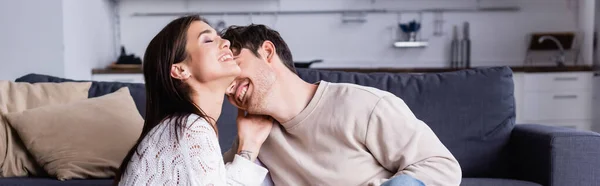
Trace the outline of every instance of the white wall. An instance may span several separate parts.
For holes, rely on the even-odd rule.
[[[107,0],[63,0],[63,23],[65,52],[64,55],[65,77],[70,79],[91,80],[91,69],[96,68],[104,68],[112,62],[116,60],[116,50],[113,30],[115,21],[114,6]]]
[[[63,53],[62,0],[4,0],[0,2],[0,24],[2,29],[0,29],[0,80],[12,80],[29,73],[37,73],[61,76],[64,74]]]
[[[440,37],[433,36],[433,13],[422,14],[422,38],[428,40],[430,45],[424,49],[399,49],[390,47],[396,38],[398,22],[407,22],[418,17],[418,14],[368,14],[366,23],[342,23],[340,14],[325,15],[233,16],[211,16],[206,18],[213,22],[222,19],[229,24],[247,25],[251,22],[265,24],[279,31],[289,45],[297,62],[315,59],[324,59],[326,63],[313,65],[317,67],[441,67],[448,66],[449,50],[452,26],[457,24],[461,29],[463,21],[468,21],[471,26],[472,50],[472,66],[505,65],[522,65],[526,53],[527,35],[533,32],[551,32],[578,31],[578,17],[577,6],[566,0],[505,0],[501,1],[483,1],[487,4],[504,5],[518,5],[523,9],[519,12],[469,13],[443,13],[445,22],[443,26],[444,35]],[[369,0],[331,0],[327,1],[311,0],[269,0],[237,1],[141,1],[125,0],[119,4],[121,43],[131,52],[139,56],[143,56],[145,48],[153,36],[165,25],[177,17],[134,17],[132,13],[159,12],[205,11],[281,10],[314,10],[387,8],[396,9],[466,7],[474,7],[476,0],[455,0],[451,1],[439,0],[376,0],[374,4]]]
[[[112,5],[109,0],[9,0],[0,2],[0,24],[2,28],[0,32],[0,80],[12,80],[29,73],[35,73],[75,79],[91,79],[91,69],[105,67],[116,59],[116,51],[113,26],[115,22]]]
[[[595,38],[600,38],[600,32],[599,34],[600,28],[600,2],[596,2],[598,1],[596,0],[595,18],[594,23],[595,21],[595,26],[594,33],[596,36],[597,37]],[[600,67],[600,51],[599,46],[595,46],[597,47],[595,49],[594,64],[598,70],[599,68],[597,67]],[[596,43],[597,42],[599,42],[598,39],[596,39]],[[597,45],[598,45],[598,43],[596,44]]]
[[[583,35],[583,43],[581,54],[581,59],[583,63],[588,64],[593,64],[594,59],[593,42],[595,28],[596,6],[596,0],[580,0],[579,3],[579,20],[578,24],[579,30]]]

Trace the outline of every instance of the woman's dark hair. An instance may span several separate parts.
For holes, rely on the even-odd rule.
[[[118,184],[132,157],[137,151],[138,146],[151,130],[166,119],[172,119],[169,123],[174,129],[176,137],[178,140],[185,128],[188,117],[192,114],[196,114],[210,122],[216,132],[215,120],[206,115],[204,111],[197,105],[192,102],[190,95],[190,87],[186,84],[179,80],[171,77],[170,72],[173,64],[179,63],[189,58],[186,51],[187,31],[190,25],[196,21],[207,22],[197,15],[191,16],[181,17],[167,24],[151,41],[146,49],[143,61],[143,71],[145,80],[146,98],[146,112],[144,125],[140,136],[138,140],[123,160],[113,184]]]

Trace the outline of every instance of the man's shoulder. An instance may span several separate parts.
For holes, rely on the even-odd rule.
[[[338,83],[328,82],[330,88],[332,93],[335,93],[340,95],[351,96],[360,96],[361,98],[362,99],[367,98],[380,99],[387,96],[396,96],[391,93],[390,92],[373,87],[361,85],[350,83]]]

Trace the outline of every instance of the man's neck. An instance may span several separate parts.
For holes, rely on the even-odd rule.
[[[270,95],[270,108],[267,108],[269,115],[279,122],[282,123],[289,121],[302,112],[306,106],[310,103],[316,91],[318,86],[313,84],[308,83],[299,78],[295,75],[287,77],[283,76],[278,79]]]

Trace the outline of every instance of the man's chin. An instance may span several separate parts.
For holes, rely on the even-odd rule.
[[[233,106],[237,108],[245,111],[247,109],[245,108],[232,103],[232,105],[235,105]]]
[[[233,102],[230,102],[232,105],[238,109],[240,109],[245,111],[249,110],[245,107],[243,107],[238,105]]]
[[[230,104],[237,108],[242,109],[244,109],[240,107],[236,102],[231,99],[233,98],[227,97],[229,99],[227,99]]]

